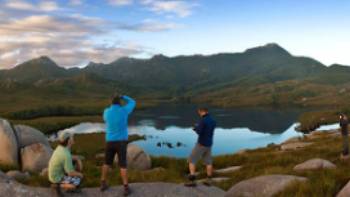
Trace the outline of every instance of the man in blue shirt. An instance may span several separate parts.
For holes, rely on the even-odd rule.
[[[106,144],[107,142],[105,153],[105,162],[102,168],[101,183],[101,191],[104,191],[108,189],[108,185],[106,181],[109,168],[113,165],[115,154],[117,154],[118,158],[118,164],[120,168],[120,172],[122,179],[124,187],[124,195],[128,195],[130,191],[128,186],[127,167],[127,154],[128,132],[128,117],[134,109],[137,103],[131,98],[127,96],[121,96],[117,95],[112,98],[112,105],[104,110],[103,116],[106,126]],[[123,101],[127,104],[122,105]]]
[[[198,138],[197,143],[194,148],[188,160],[189,162],[189,172],[190,170],[189,180],[190,182],[184,185],[192,187],[196,186],[195,178],[196,164],[198,160],[202,159],[206,165],[207,175],[207,181],[204,182],[204,184],[209,185],[211,184],[211,179],[213,172],[212,158],[211,153],[211,149],[213,142],[214,131],[216,126],[216,122],[212,118],[208,112],[208,108],[199,108],[198,113],[201,118],[199,122],[193,130],[198,134]]]

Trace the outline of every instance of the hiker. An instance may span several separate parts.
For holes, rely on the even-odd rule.
[[[115,153],[118,157],[118,164],[120,168],[120,172],[122,180],[124,187],[124,194],[125,196],[129,195],[130,191],[128,184],[127,169],[127,155],[128,133],[128,117],[135,107],[136,103],[133,99],[127,96],[121,96],[115,95],[112,99],[112,105],[104,110],[103,118],[106,124],[106,135],[105,139],[106,141],[105,158],[105,162],[102,167],[101,184],[100,190],[104,191],[108,189],[107,179],[107,175],[110,168],[113,164]],[[123,102],[127,103],[123,106]]]
[[[195,181],[196,177],[195,174],[196,168],[196,164],[198,160],[202,159],[206,166],[207,176],[207,180],[203,183],[209,186],[211,185],[211,180],[213,172],[211,149],[213,142],[214,131],[216,126],[216,122],[213,119],[209,113],[207,108],[199,108],[197,111],[201,119],[197,125],[193,129],[198,135],[198,140],[188,160],[189,162],[189,169],[190,173],[188,177],[189,181],[185,186],[193,187],[197,185]]]
[[[74,143],[74,138],[72,133],[66,132],[61,132],[58,137],[58,145],[52,155],[49,162],[48,169],[48,176],[49,180],[52,184],[53,189],[57,192],[59,196],[62,196],[61,188],[67,191],[76,192],[80,192],[79,188],[83,175],[80,171],[82,168],[82,164],[80,160],[76,157],[74,157],[74,162],[70,150]],[[76,163],[76,165],[73,164]]]
[[[347,157],[349,153],[349,147],[348,130],[348,118],[345,114],[341,114],[340,117],[340,124],[341,130],[343,141],[343,148],[342,157]]]

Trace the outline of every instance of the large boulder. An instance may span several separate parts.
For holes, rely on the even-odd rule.
[[[18,147],[21,148],[37,143],[39,143],[43,144],[47,146],[51,146],[50,145],[47,138],[43,133],[36,129],[28,126],[22,125],[15,125],[14,128],[16,131],[18,138]]]
[[[242,181],[231,187],[227,192],[225,196],[228,197],[257,197],[255,196],[264,197],[271,197],[282,191],[292,183],[296,181],[306,181],[307,179],[306,178],[289,175],[268,175],[264,176],[261,176]]]
[[[143,149],[142,149],[136,145],[132,144],[128,144],[127,151],[127,162],[128,168],[138,170],[147,170],[151,169],[151,160],[150,156],[146,153],[145,153]],[[118,157],[119,156],[115,155],[115,162],[118,163]]]
[[[30,178],[30,174],[27,172],[22,172],[15,170],[10,170],[12,171],[8,171],[6,174],[7,176],[17,180],[25,180],[29,178]]]
[[[10,124],[7,120],[3,119],[0,119],[0,164],[2,165],[17,166],[18,164],[18,147],[17,143],[16,136]]]
[[[350,180],[342,189],[337,195],[337,197],[349,197],[350,195]]]
[[[25,171],[40,172],[48,166],[48,163],[53,151],[52,151],[51,147],[45,145],[40,143],[36,143],[25,147],[21,149],[21,152],[22,170]]]
[[[311,170],[328,169],[335,169],[336,167],[336,165],[331,162],[330,161],[318,158],[314,158],[316,159],[311,159],[295,166],[294,169],[296,171],[302,171]]]

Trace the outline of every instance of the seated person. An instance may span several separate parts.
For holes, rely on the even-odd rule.
[[[75,191],[79,186],[83,177],[82,173],[75,169],[73,164],[73,160],[70,149],[74,143],[73,135],[67,132],[61,132],[58,137],[58,142],[59,144],[53,153],[48,166],[48,176],[49,180],[53,185],[56,190],[60,195],[61,191],[61,188],[67,191]],[[74,157],[76,166],[80,171],[82,168],[81,161]]]

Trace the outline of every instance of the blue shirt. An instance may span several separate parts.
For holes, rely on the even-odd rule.
[[[114,104],[104,110],[103,117],[104,120],[106,124],[106,140],[107,142],[114,141],[121,141],[128,140],[128,118],[129,114],[133,111],[136,105],[136,101],[131,98],[127,96],[123,96],[122,99],[125,100],[127,104],[123,106],[116,104]]]
[[[213,139],[215,127],[216,127],[216,123],[208,113],[207,115],[203,116],[197,125],[194,129],[194,130],[198,135],[198,140],[197,142],[201,145],[207,147],[211,147],[213,143]]]

